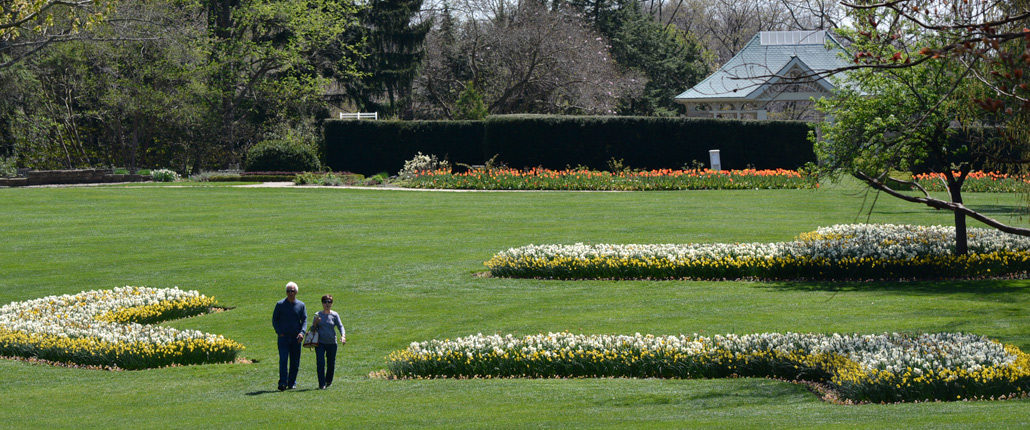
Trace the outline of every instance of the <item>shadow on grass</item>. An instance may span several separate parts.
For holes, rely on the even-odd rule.
[[[305,389],[296,389],[280,391],[278,390],[261,390],[245,393],[245,395],[252,396],[275,393],[300,392],[304,392],[313,391],[316,389],[310,388]]]
[[[1020,292],[1030,294],[1030,280],[1017,279],[1013,280],[996,279],[986,280],[950,280],[928,281],[776,281],[758,283],[754,286],[780,290],[808,291],[853,292],[871,291],[926,295],[933,294],[972,294],[984,296],[1006,295]]]
[[[806,385],[767,378],[753,377],[744,378],[728,377],[711,379],[703,378],[683,380],[692,382],[688,391],[680,392],[622,393],[608,398],[598,399],[593,403],[597,405],[619,407],[638,407],[672,405],[690,405],[695,408],[722,407],[741,405],[772,404],[782,404],[784,400],[794,396],[803,401],[809,400],[810,393]]]
[[[1030,207],[1018,205],[978,204],[970,204],[969,207],[976,211],[993,218],[1004,217],[1020,219],[1030,215]],[[950,213],[943,210],[939,210],[923,205],[913,205],[909,208],[905,209],[891,208],[893,209],[877,208],[873,210],[873,214],[894,215],[926,213],[930,211],[935,211],[944,214]],[[976,222],[971,222],[969,227],[985,227],[982,225],[974,225]],[[951,225],[944,222],[941,223],[945,225]]]
[[[1030,214],[1030,207],[1018,205],[984,205],[974,204],[969,207],[983,214],[994,216],[1024,217]]]

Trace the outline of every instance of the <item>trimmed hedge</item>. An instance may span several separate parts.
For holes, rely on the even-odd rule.
[[[486,129],[486,154],[499,154],[498,159],[515,168],[541,165],[552,168],[581,164],[597,169],[605,169],[610,158],[623,159],[627,166],[646,169],[679,168],[695,159],[708,165],[710,149],[720,149],[722,169],[744,169],[750,164],[756,169],[795,168],[815,159],[811,144],[807,141],[808,125],[800,122],[770,122],[651,117],[566,117],[525,115],[491,118]]]
[[[324,151],[327,168],[338,171],[344,170],[369,175],[385,172],[396,174],[403,166],[405,161],[414,157],[417,152],[436,155],[453,161],[479,165],[485,160],[483,148],[484,121],[383,121],[327,120],[324,126]]]
[[[315,149],[300,143],[283,140],[268,140],[256,144],[248,151],[245,166],[246,171],[291,171],[295,172],[320,170],[320,163]]]
[[[809,125],[802,122],[780,121],[748,121],[713,119],[648,117],[511,115],[491,117],[484,121],[373,121],[327,120],[324,127],[326,161],[333,170],[348,170],[360,173],[396,172],[418,152],[437,155],[458,163],[479,164],[499,153],[498,161],[515,168],[542,166],[553,169],[582,165],[595,169],[606,169],[610,158],[623,159],[627,166],[646,169],[679,168],[695,160],[708,164],[709,149],[720,149],[723,169],[742,169],[751,166],[758,169],[795,168],[816,160],[811,144],[807,139]]]

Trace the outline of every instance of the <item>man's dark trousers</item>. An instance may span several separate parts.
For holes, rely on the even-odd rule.
[[[290,388],[295,386],[299,369],[301,350],[301,344],[298,340],[296,334],[292,335],[283,335],[278,337],[279,365],[279,380],[278,385]],[[289,366],[287,369],[287,361],[289,361]]]

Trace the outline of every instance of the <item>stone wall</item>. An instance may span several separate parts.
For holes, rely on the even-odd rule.
[[[23,173],[24,176],[13,178],[0,178],[0,186],[16,186],[62,184],[110,183],[121,182],[141,182],[150,180],[150,176],[127,174],[114,174],[108,169],[81,169],[79,170],[48,170],[28,171]]]

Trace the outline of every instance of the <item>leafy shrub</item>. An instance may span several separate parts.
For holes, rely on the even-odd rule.
[[[16,158],[12,157],[0,157],[0,177],[13,177],[17,176]]]
[[[247,153],[246,166],[246,171],[289,171],[293,172],[306,171],[318,171],[321,167],[316,151],[312,145],[285,140],[266,140],[253,146]]]
[[[295,175],[293,181],[295,185],[311,185],[334,186],[360,184],[364,179],[363,175],[346,172],[335,173],[331,172],[322,173],[305,172]]]
[[[362,185],[371,186],[379,185],[387,183],[389,180],[389,174],[385,172],[381,172],[374,175],[364,179],[361,183]]]
[[[240,175],[236,173],[229,173],[213,171],[205,171],[191,175],[190,174],[189,180],[196,182],[220,182],[239,181]]]
[[[409,180],[414,178],[419,174],[425,172],[433,172],[441,170],[446,171],[450,171],[450,165],[448,161],[438,159],[437,155],[428,155],[418,152],[412,159],[405,162],[402,170],[398,173],[398,177],[403,180]]]
[[[319,184],[325,186],[338,186],[342,184],[342,179],[338,176],[330,172],[322,176],[319,180]]]
[[[156,182],[174,182],[179,180],[179,175],[174,171],[167,169],[159,169],[151,171],[151,178]]]
[[[316,173],[308,172],[305,172],[298,174],[294,177],[293,181],[295,185],[317,185],[320,181],[320,176]]]

